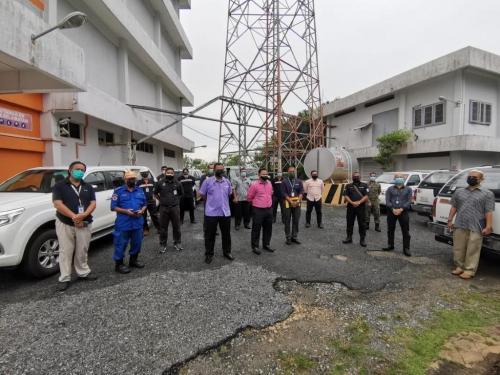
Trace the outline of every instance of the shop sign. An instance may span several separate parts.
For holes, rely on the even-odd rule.
[[[25,130],[30,131],[32,130],[32,115],[0,107],[0,127],[5,127],[13,129]]]

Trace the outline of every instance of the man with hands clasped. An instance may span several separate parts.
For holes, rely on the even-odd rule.
[[[352,240],[354,224],[355,220],[357,220],[358,224],[360,239],[360,244],[362,247],[366,247],[365,237],[366,235],[366,229],[365,225],[366,219],[365,217],[366,213],[365,205],[368,200],[369,189],[367,184],[362,182],[359,172],[354,172],[352,176],[352,183],[346,185],[344,192],[344,197],[347,203],[346,219],[347,223],[346,229],[347,235],[346,239],[342,241],[345,244],[349,244],[353,242]]]

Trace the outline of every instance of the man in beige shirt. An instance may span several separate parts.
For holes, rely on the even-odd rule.
[[[307,200],[306,221],[306,228],[309,228],[311,225],[311,216],[313,208],[314,208],[316,212],[317,222],[318,228],[323,229],[322,220],[322,196],[324,188],[324,184],[322,180],[318,178],[318,172],[314,169],[311,173],[311,178],[306,181],[304,185],[304,191],[306,195]]]

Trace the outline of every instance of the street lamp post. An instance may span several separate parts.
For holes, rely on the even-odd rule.
[[[57,29],[65,29],[76,28],[81,26],[86,23],[87,19],[87,15],[85,13],[76,11],[68,14],[57,24],[54,26],[38,34],[32,34],[31,38],[32,44],[39,38]]]
[[[198,146],[194,146],[193,149],[192,147],[190,151],[191,153],[194,152],[194,149],[199,148],[205,148],[208,146],[206,145],[202,145]]]

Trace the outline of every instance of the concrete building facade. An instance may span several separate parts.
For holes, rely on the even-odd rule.
[[[398,129],[406,129],[412,132],[412,139],[401,150],[396,159],[396,169],[402,170],[453,168],[458,169],[489,164],[500,164],[500,61],[500,56],[471,47],[467,47],[398,75],[349,96],[325,104],[324,113],[327,123],[333,126],[329,128],[329,146],[345,146],[359,162],[361,173],[365,176],[372,170],[380,172],[380,167],[372,158],[377,155],[377,137]]]

